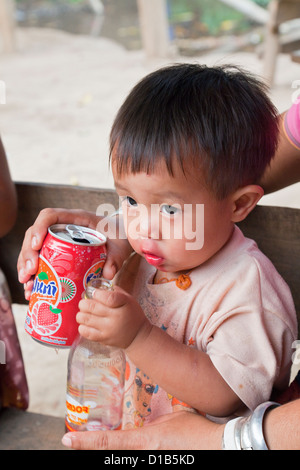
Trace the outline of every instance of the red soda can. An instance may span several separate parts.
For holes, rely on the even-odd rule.
[[[32,338],[46,345],[58,348],[70,347],[78,333],[78,325],[76,321],[76,314],[78,310],[78,304],[80,300],[88,282],[101,277],[103,268],[106,258],[106,237],[97,231],[82,226],[57,224],[50,227],[40,252],[38,270],[35,277],[25,322],[25,329]]]

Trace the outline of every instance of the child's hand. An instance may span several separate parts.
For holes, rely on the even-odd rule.
[[[18,272],[19,282],[24,284],[25,298],[29,301],[33,285],[33,279],[38,267],[38,260],[39,252],[41,248],[49,226],[60,223],[67,223],[85,226],[95,229],[101,218],[89,212],[78,210],[52,209],[45,209],[41,211],[33,225],[28,229],[25,235],[21,251],[19,255],[17,266]],[[107,260],[104,267],[103,276],[108,279],[112,279],[129,255],[132,249],[126,239],[107,239]]]
[[[95,289],[92,299],[84,299],[79,302],[79,307],[80,311],[75,318],[79,324],[79,333],[86,338],[93,341],[98,341],[111,346],[115,346],[124,349],[128,348],[135,339],[146,331],[151,325],[147,319],[142,309],[135,299],[121,288],[117,286],[112,291]]]

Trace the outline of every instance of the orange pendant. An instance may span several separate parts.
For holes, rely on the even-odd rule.
[[[191,280],[189,276],[190,275],[185,274],[181,274],[175,281],[177,287],[183,290],[185,290],[189,288],[191,284]]]

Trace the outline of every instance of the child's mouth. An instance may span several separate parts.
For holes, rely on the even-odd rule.
[[[143,252],[143,255],[147,262],[152,265],[156,267],[159,267],[163,262],[164,260],[165,259],[152,253]]]

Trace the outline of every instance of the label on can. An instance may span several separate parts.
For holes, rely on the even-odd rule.
[[[93,279],[101,277],[103,266],[106,260],[105,237],[101,234],[93,230],[84,227],[71,225],[56,225],[50,227],[39,256],[38,270],[35,276],[34,282],[25,323],[25,329],[33,338],[45,344],[59,348],[71,346],[77,334],[78,326],[76,319],[79,302],[88,282]]]

